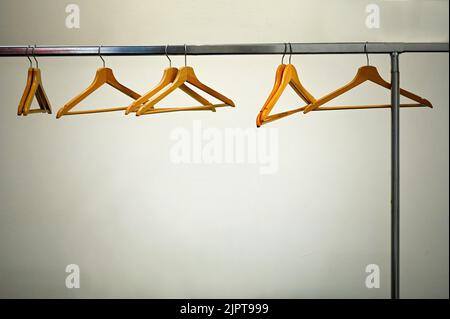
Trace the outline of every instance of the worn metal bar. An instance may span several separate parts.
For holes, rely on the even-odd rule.
[[[394,51],[391,55],[391,299],[400,299],[400,211],[400,156],[399,152],[400,147],[399,140],[400,130],[399,126],[400,118],[400,84],[399,61],[399,53]]]
[[[366,52],[372,54],[389,54],[393,52],[403,53],[410,52],[449,52],[449,43],[407,43],[355,42],[353,43],[292,43],[293,54],[360,54]],[[283,54],[285,49],[284,43],[276,43],[272,44],[240,44],[206,45],[187,45],[186,50],[188,55],[260,55]],[[38,45],[34,50],[34,55],[39,56],[93,56],[98,55],[99,46],[46,46]],[[148,46],[101,46],[101,54],[105,56],[118,56],[165,55],[166,45]],[[27,51],[27,45],[22,46],[0,46],[0,56],[24,56],[31,53],[31,49]],[[181,55],[185,54],[185,45],[169,45],[167,51],[169,55]]]

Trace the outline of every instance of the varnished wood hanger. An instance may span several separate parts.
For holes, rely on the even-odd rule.
[[[136,112],[141,107],[153,96],[164,88],[169,84],[174,82],[178,73],[178,69],[171,66],[171,60],[167,53],[168,47],[166,44],[166,56],[169,61],[169,67],[164,70],[163,76],[160,82],[156,86],[136,100],[131,103],[126,110],[124,114],[128,114],[131,112]],[[182,84],[179,88],[197,101],[203,105],[211,105],[211,103],[194,91],[184,84]]]
[[[33,68],[31,60],[27,54],[27,56],[30,62],[30,67],[27,73],[27,82],[18,107],[17,115],[23,115],[25,116],[32,113],[46,113],[51,114],[51,106],[48,98],[43,87],[42,79],[40,70],[38,67],[38,62],[34,55],[33,56],[36,62],[36,68]],[[34,97],[35,95],[39,105],[40,109],[30,109]],[[28,52],[28,46],[27,49]]]
[[[23,109],[22,115],[26,116],[31,113],[46,113],[51,114],[51,106],[48,98],[43,87],[40,69],[34,68],[32,77],[33,77],[31,86],[27,97],[24,104]],[[32,102],[34,96],[35,96],[41,109],[30,109]]]
[[[63,106],[59,110],[56,117],[59,118],[64,115],[86,114],[95,113],[117,111],[122,111],[127,109],[127,107],[121,107],[98,109],[91,110],[69,111],[104,84],[108,84],[121,92],[135,100],[140,98],[140,94],[137,93],[120,83],[115,77],[113,73],[112,69],[105,67],[105,63],[103,59],[100,54],[100,47],[99,49],[99,55],[103,62],[103,67],[98,69],[96,72],[96,76],[90,86]]]
[[[347,92],[365,82],[369,81],[385,88],[391,90],[391,84],[384,80],[379,73],[376,67],[369,65],[368,54],[367,57],[367,65],[359,68],[357,74],[351,82],[335,91],[319,99],[310,105],[307,106],[304,111],[305,114],[311,111],[320,110],[347,109],[359,109],[382,108],[391,108],[391,104],[379,105],[348,106],[341,106],[327,107],[319,108],[324,104]],[[400,88],[400,94],[405,97],[406,97],[418,103],[400,104],[400,107],[433,107],[429,101],[410,92]]]
[[[299,79],[298,74],[294,66],[290,63],[286,65],[283,62],[284,55],[283,54],[282,62],[278,67],[276,72],[275,83],[273,89],[257,117],[256,122],[257,127],[269,122],[303,111],[305,107],[302,107],[279,113],[270,115],[270,113],[288,84],[307,105],[315,102],[315,98],[304,88]],[[292,54],[292,46],[291,48],[291,56]],[[292,59],[290,55],[289,60]]]
[[[214,112],[217,107],[229,106],[234,107],[235,105],[233,101],[211,88],[201,82],[196,76],[192,67],[186,66],[186,45],[185,48],[185,66],[180,68],[177,73],[170,85],[163,85],[161,80],[159,85],[153,90],[149,92],[149,100],[147,101],[137,110],[136,115],[138,116],[146,114],[151,114],[167,112],[185,111],[204,110],[209,110]],[[160,108],[155,108],[156,104],[167,96],[178,88],[179,88],[193,97],[202,104],[202,106],[186,107]],[[212,104],[202,97],[187,87],[184,83],[188,83],[223,102],[220,104]],[[157,89],[163,86],[163,89],[157,90]]]

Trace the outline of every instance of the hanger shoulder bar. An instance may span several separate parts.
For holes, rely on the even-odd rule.
[[[25,105],[27,98],[29,94],[33,79],[33,75],[34,73],[33,68],[29,68],[28,71],[27,76],[27,80],[26,85],[23,92],[18,108],[17,115],[22,115]]]
[[[43,86],[41,74],[40,69],[36,68],[35,71],[35,77],[38,84],[37,87],[35,94],[36,94],[36,98],[38,101],[39,105],[41,109],[49,114],[51,114],[51,107],[50,102],[47,96]]]
[[[201,82],[196,76],[192,68],[190,68],[188,74],[187,78],[187,82],[191,84],[206,93],[216,98],[226,104],[227,104],[232,107],[236,107],[233,101],[210,87]]]
[[[306,107],[304,111],[304,113],[309,113],[307,112],[313,111],[317,109],[324,104],[328,102],[349,91],[359,85],[362,82],[356,81],[354,80],[348,84],[330,93],[323,97],[318,99],[314,102]]]
[[[58,110],[57,114],[57,118],[58,118],[69,113],[69,111],[77,105],[88,96],[91,94],[101,86],[105,83],[98,82],[94,80],[94,82],[87,88],[82,92],[75,97]],[[74,112],[71,113],[74,114]]]

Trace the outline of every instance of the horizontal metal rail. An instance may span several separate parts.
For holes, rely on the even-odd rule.
[[[427,43],[371,42],[355,42],[353,43],[292,43],[292,54],[360,54],[364,53],[377,54],[389,54],[393,52],[401,53],[412,52],[449,52],[449,43]],[[276,43],[272,44],[230,44],[208,45],[173,45],[167,45],[167,53],[171,55],[220,55],[260,55],[283,54],[286,47],[284,43]],[[0,56],[5,57],[23,56],[30,55],[32,51],[35,56],[94,56],[99,54],[99,46],[42,46],[38,45],[35,49],[27,49],[27,45],[23,46],[0,46]],[[101,55],[108,56],[123,56],[166,55],[166,45],[148,46],[105,46],[101,45]]]

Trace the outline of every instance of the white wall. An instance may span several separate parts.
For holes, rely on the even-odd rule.
[[[184,112],[141,117],[112,113],[56,118],[49,115],[16,116],[16,108],[24,87],[28,62],[26,58],[0,58],[0,77],[0,297],[77,297],[174,298],[194,297],[253,298],[389,298],[390,210],[390,112],[385,110],[320,112],[286,118],[258,129],[278,133],[278,169],[275,174],[261,175],[258,163],[217,164],[174,164],[169,157],[176,143],[169,137],[182,127],[192,134],[197,123],[206,129],[255,128],[255,118],[272,87],[279,56],[212,56],[187,58],[201,80],[232,98],[238,107],[209,112]],[[66,1],[17,1],[7,0],[0,3],[0,45],[53,44],[125,45],[289,42],[390,41],[448,41],[448,1],[170,1],[72,1],[80,6],[81,29],[66,29],[64,22]],[[401,111],[401,295],[405,298],[448,298],[449,127],[448,54],[401,54],[401,86],[431,100],[435,109],[406,109]],[[89,84],[101,62],[96,57],[39,58],[44,84],[55,111]],[[348,82],[365,62],[365,56],[294,56],[292,60],[308,90],[317,98]],[[167,62],[164,57],[105,57],[119,80],[142,94],[158,81]],[[389,91],[367,84],[335,102],[348,104],[389,102]],[[80,108],[126,105],[130,100],[106,86],[81,104]],[[65,288],[65,266],[74,262],[81,268],[81,289]],[[381,288],[365,288],[365,265],[375,263],[381,267]],[[368,3],[378,4],[381,10],[380,29],[367,29],[365,8]],[[370,55],[370,61],[389,80],[389,57]],[[290,90],[280,100],[280,109],[300,103]],[[166,104],[187,105],[188,99],[178,91]],[[183,65],[183,57],[173,57],[174,65]]]

